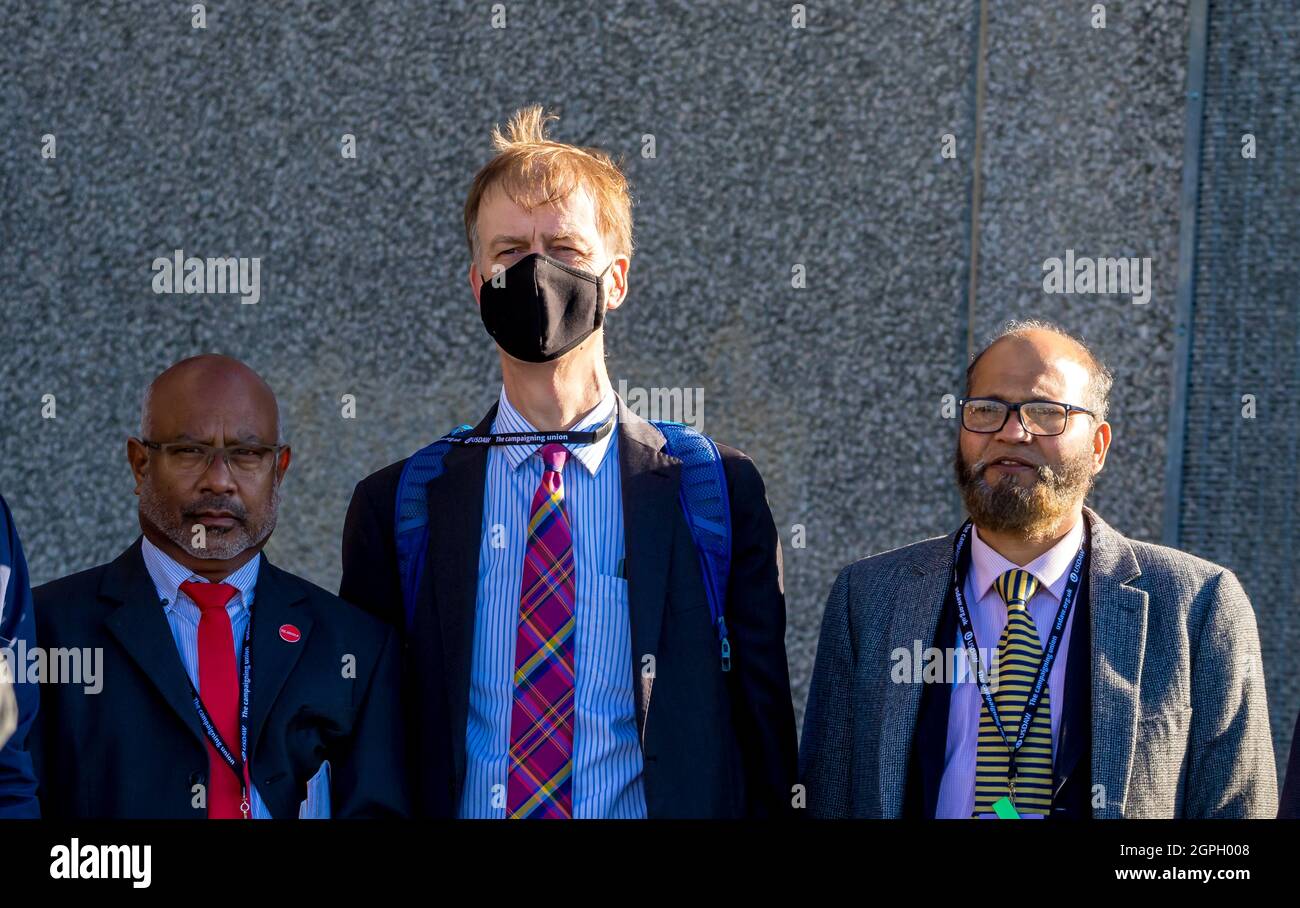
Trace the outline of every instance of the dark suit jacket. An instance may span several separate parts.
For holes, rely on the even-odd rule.
[[[36,762],[44,817],[205,818],[205,811],[192,806],[194,785],[205,783],[209,770],[206,740],[192,704],[189,681],[137,541],[114,561],[46,584],[34,590],[38,638],[43,647],[103,648],[100,692],[86,693],[83,684],[44,684],[36,737]],[[310,583],[277,568],[262,557],[252,611],[252,688],[249,754],[253,783],[274,818],[296,818],[308,781],[327,758],[331,763],[331,817],[408,815],[410,808],[398,707],[399,645],[393,630]],[[279,636],[284,623],[298,627],[302,638],[290,644]],[[355,657],[354,677],[344,677],[347,656]]]
[[[1300,717],[1298,717],[1292,741],[1289,759],[1282,793],[1280,797],[1280,805],[1278,817],[1282,819],[1300,819]]]
[[[782,814],[790,810],[797,759],[796,735],[784,643],[785,615],[779,544],[761,479],[750,458],[720,444],[729,489],[733,527],[733,555],[725,615],[733,652],[731,672],[721,672],[718,637],[710,619],[698,558],[679,501],[680,461],[667,455],[660,432],[618,401],[619,462],[624,517],[633,678],[644,762],[644,783],[648,817],[733,817]],[[414,740],[418,812],[442,817],[457,816],[466,768],[465,744],[487,453],[483,446],[454,447],[446,457],[443,473],[428,484],[430,539],[408,650],[408,685]],[[343,577],[340,596],[401,627],[405,623],[394,548],[394,507],[403,460],[358,483],[347,515],[343,543]],[[495,404],[474,431],[488,434],[496,412]],[[646,678],[641,669],[645,655],[654,655],[655,677]]]
[[[10,665],[15,675],[8,681],[0,683],[0,698],[9,698],[9,704],[0,703],[0,713],[4,713],[6,705],[15,711],[12,728],[0,727],[0,818],[39,818],[40,812],[36,791],[36,781],[28,741],[29,733],[38,710],[39,696],[38,685],[20,680],[22,665]],[[10,647],[10,654],[0,654],[18,660],[23,652],[35,647],[32,596],[22,547],[6,501],[0,496],[0,647]]]

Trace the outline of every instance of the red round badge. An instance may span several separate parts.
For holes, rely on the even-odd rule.
[[[301,637],[301,633],[297,627],[291,624],[284,624],[279,629],[279,634],[284,641],[292,643],[299,641]]]

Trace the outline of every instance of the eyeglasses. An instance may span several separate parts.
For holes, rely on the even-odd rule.
[[[1055,401],[1037,400],[1014,404],[995,398],[964,398],[959,400],[963,428],[972,432],[988,434],[999,432],[1004,426],[1012,411],[1016,411],[1021,425],[1027,433],[1037,436],[1054,436],[1062,434],[1067,427],[1069,416],[1073,413],[1082,413],[1092,416],[1093,412],[1084,408]]]
[[[243,443],[222,447],[187,441],[168,443],[159,443],[142,439],[135,439],[146,447],[160,451],[167,468],[181,475],[195,475],[205,473],[219,452],[227,467],[235,474],[250,478],[263,476],[287,445],[266,445],[250,443]]]

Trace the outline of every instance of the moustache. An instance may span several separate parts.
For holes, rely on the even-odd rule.
[[[202,498],[188,504],[182,511],[183,516],[187,518],[194,518],[200,516],[202,512],[224,512],[242,524],[247,518],[247,509],[236,501],[214,496]]]
[[[1055,478],[1056,474],[1051,467],[1045,464],[1034,464],[1017,457],[1010,457],[1001,456],[977,460],[968,466],[968,477],[973,480],[980,479],[988,468],[1003,460],[1011,460],[1031,468],[1035,473],[1037,479],[1044,481],[1049,481]]]

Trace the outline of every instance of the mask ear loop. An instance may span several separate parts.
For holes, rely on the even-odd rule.
[[[609,263],[597,277],[598,306],[594,322],[594,328],[598,328],[603,325],[605,314],[607,310],[607,300],[605,292],[604,277],[607,272],[612,268],[613,260],[612,258]]]

